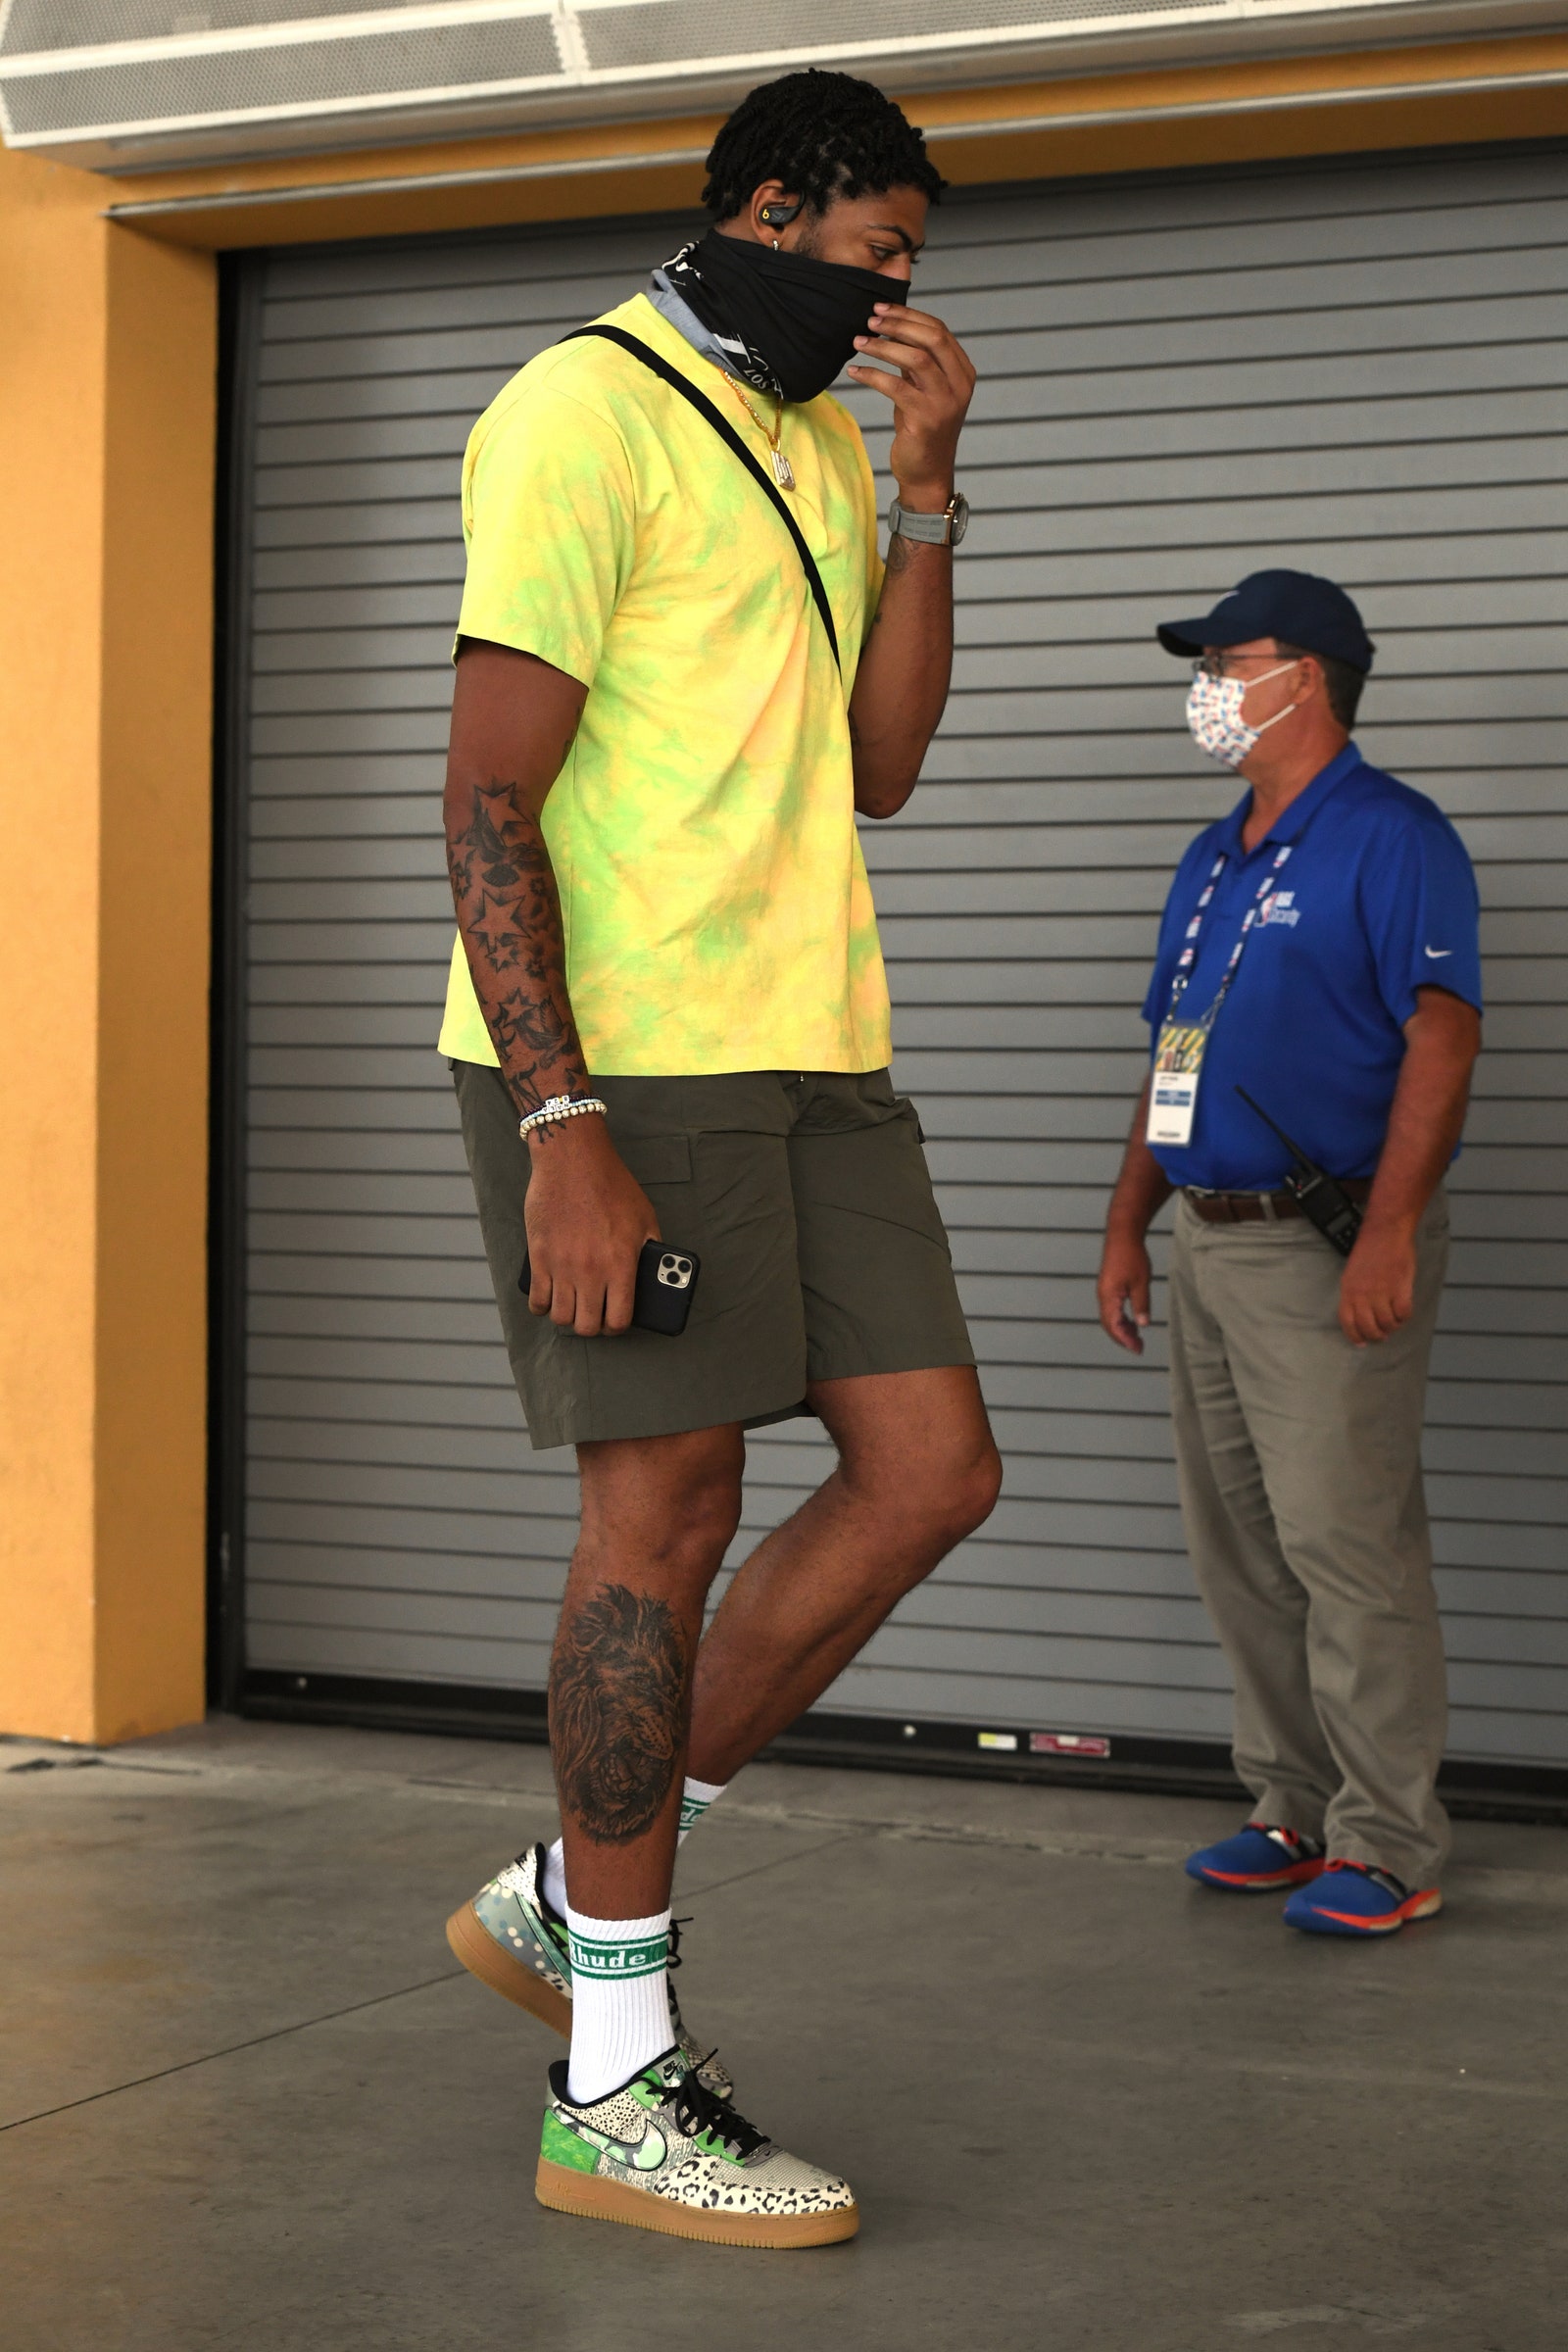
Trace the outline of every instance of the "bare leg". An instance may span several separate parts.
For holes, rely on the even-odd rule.
[[[641,1918],[667,1907],[675,1848],[693,1661],[700,1636],[705,1598],[738,1523],[744,1447],[739,1428],[723,1427],[664,1438],[581,1446],[582,1526],[569,1572],[550,1672],[550,1733],[561,1808],[566,1876],[574,1908],[603,1919]]]
[[[991,1513],[1000,1489],[1001,1468],[975,1374],[965,1366],[817,1383],[807,1398],[840,1448],[839,1467],[785,1525],[766,1538],[735,1577],[698,1652],[686,1769],[697,1779],[721,1784],[814,1701],[873,1634],[900,1598]]]

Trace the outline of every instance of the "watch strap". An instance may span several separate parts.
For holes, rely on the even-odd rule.
[[[887,517],[890,532],[920,543],[955,546],[961,535],[966,514],[966,504],[956,493],[945,509],[935,514],[917,513],[905,509],[897,496],[891,501]]]

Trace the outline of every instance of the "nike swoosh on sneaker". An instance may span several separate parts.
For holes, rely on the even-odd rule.
[[[1434,950],[1429,946],[1425,948],[1425,953],[1428,957],[1434,959],[1439,959],[1452,955],[1454,951],[1444,951]]]
[[[634,2170],[650,2172],[657,2170],[664,2163],[668,2150],[664,2135],[653,2125],[648,2126],[641,2140],[634,2144],[622,2141],[580,2123],[574,2123],[572,2127],[581,2137]]]

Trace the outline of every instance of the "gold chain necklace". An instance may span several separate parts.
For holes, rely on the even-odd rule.
[[[726,378],[752,420],[763,434],[767,442],[775,481],[780,488],[792,490],[797,487],[790,462],[779,447],[784,403],[780,396],[773,427],[770,431],[733,376],[728,375],[726,370]]]

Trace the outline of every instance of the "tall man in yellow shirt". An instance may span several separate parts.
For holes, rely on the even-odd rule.
[[[460,630],[445,818],[459,931],[444,1029],[492,1275],[533,1444],[576,1446],[583,1506],[552,1664],[550,1709],[563,1839],[520,1856],[454,1916],[448,1936],[473,1972],[570,2035],[570,2057],[552,2068],[537,2188],[548,2205],[680,2234],[773,2246],[851,2235],[858,2211],[844,2180],[776,2150],[730,2103],[731,2080],[687,2035],[667,1987],[670,1882],[677,1839],[746,1761],[815,1700],[909,1589],[991,1511],[1001,1477],[911,1105],[892,1094],[887,988],[855,816],[891,817],[908,798],[946,700],[952,654],[952,556],[966,517],[954,467],[975,371],[945,326],[905,300],[939,178],[901,111],[863,81],[810,72],[755,90],[720,132],[708,163],[713,229],[656,270],[648,289],[526,366],[474,427],[463,474],[468,564]],[[704,1601],[739,1522],[745,1429],[806,1411],[823,1421],[840,1455],[834,1475],[741,1567],[705,1638]],[[689,1325],[677,1339],[630,1328],[638,1252],[658,1237],[701,1261]],[[897,497],[884,577],[870,471],[858,427],[826,388],[853,357],[852,376],[891,401]]]

